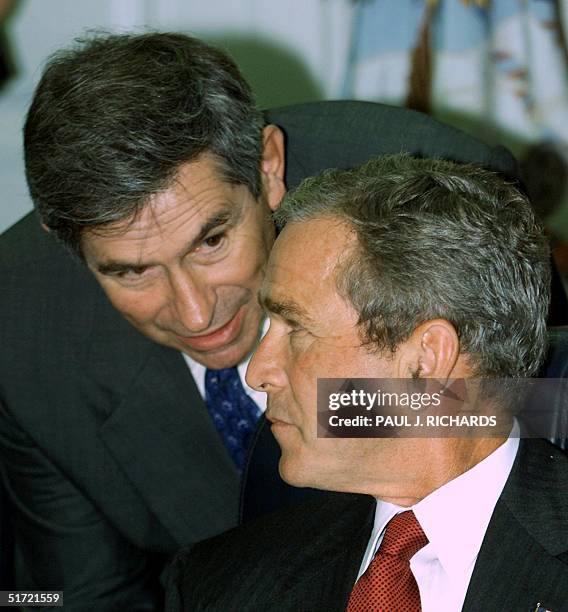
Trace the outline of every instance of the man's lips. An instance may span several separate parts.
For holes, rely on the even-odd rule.
[[[186,346],[198,351],[211,351],[222,347],[230,343],[236,338],[240,331],[245,312],[244,307],[241,307],[230,321],[216,330],[210,333],[191,337],[177,336],[180,341]]]

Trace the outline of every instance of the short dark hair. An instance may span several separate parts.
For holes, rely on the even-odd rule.
[[[28,113],[24,131],[26,174],[30,193],[43,222],[65,243],[80,254],[81,235],[85,228],[100,226],[134,217],[155,193],[168,188],[174,180],[181,164],[195,160],[204,153],[214,155],[222,179],[232,183],[247,185],[254,197],[259,197],[263,117],[256,105],[250,88],[233,62],[221,51],[197,39],[179,33],[109,34],[95,33],[54,54],[47,64]]]
[[[357,238],[357,246],[344,259],[337,272],[338,288],[358,312],[365,340],[382,350],[395,351],[398,345],[406,340],[417,326],[428,320],[442,318],[452,323],[459,335],[462,352],[467,353],[476,376],[496,378],[532,376],[543,360],[546,343],[545,319],[549,300],[550,271],[548,243],[526,197],[496,174],[471,165],[460,165],[448,161],[413,158],[404,154],[374,158],[359,169],[343,171],[332,170],[307,180],[286,197],[276,214],[277,225],[324,217],[336,218],[353,230]]]

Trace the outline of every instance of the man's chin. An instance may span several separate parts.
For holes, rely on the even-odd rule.
[[[279,472],[282,479],[289,485],[300,488],[308,487],[317,488],[313,481],[313,476],[300,464],[293,458],[286,457],[284,453],[279,462]]]
[[[214,348],[203,349],[191,346],[192,341],[185,342],[179,338],[173,338],[169,345],[173,346],[195,361],[210,369],[223,369],[237,366],[252,354],[258,343],[260,322],[253,319],[250,312],[243,306],[237,314],[241,313],[240,323],[233,338],[225,344]]]

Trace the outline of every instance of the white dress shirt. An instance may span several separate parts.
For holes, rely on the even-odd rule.
[[[358,578],[364,573],[379,547],[387,524],[395,515],[411,508],[430,542],[410,559],[410,566],[419,588],[423,612],[460,612],[462,607],[477,557],[495,506],[501,494],[514,462],[519,447],[519,428],[516,422],[507,441],[486,458],[469,470],[436,490],[410,508],[405,508],[377,499],[373,530],[360,569]]]

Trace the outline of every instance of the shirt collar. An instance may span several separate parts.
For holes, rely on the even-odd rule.
[[[519,427],[516,421],[507,441],[487,457],[469,470],[437,489],[414,506],[413,510],[430,543],[429,552],[436,557],[448,575],[462,573],[475,561],[495,507],[511,471],[519,445]]]
[[[377,504],[373,530],[365,556],[369,563],[377,549],[386,526],[395,514],[412,509],[430,543],[421,553],[438,559],[444,570],[449,576],[458,575],[466,570],[474,561],[477,556],[494,509],[511,471],[519,447],[519,427],[516,420],[508,439],[490,455],[470,469],[433,492],[410,508],[400,506],[377,499]],[[361,567],[361,574],[368,563]]]

